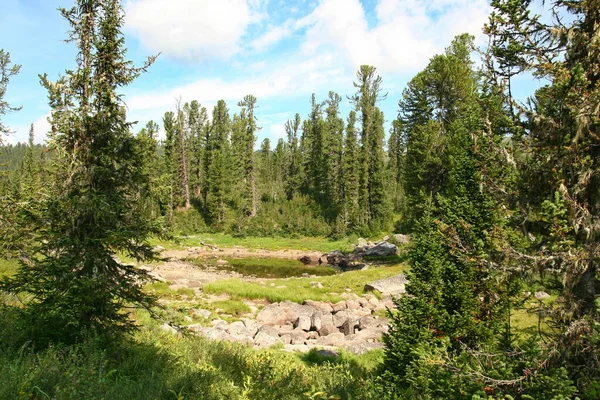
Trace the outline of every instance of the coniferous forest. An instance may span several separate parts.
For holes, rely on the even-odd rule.
[[[546,2],[551,18],[540,18],[531,0],[495,0],[483,30],[488,42],[482,48],[469,33],[450,38],[444,52],[435,56],[405,85],[396,115],[384,115],[379,105],[386,96],[377,66],[361,65],[349,87],[355,93],[346,99],[326,88],[306,99],[311,112],[296,115],[285,124],[285,139],[256,141],[262,123],[255,113],[262,100],[251,94],[239,99],[237,114],[221,99],[211,110],[196,101],[177,101],[160,119],[141,125],[130,122],[122,90],[142,74],[152,74],[153,55],[140,66],[128,61],[123,31],[125,14],[120,0],[74,0],[73,8],[58,10],[70,25],[69,39],[78,54],[62,76],[39,75],[51,108],[49,140],[37,145],[32,124],[28,143],[8,144],[1,141],[12,130],[1,118],[21,109],[4,98],[20,68],[7,49],[0,50],[0,399],[600,399],[600,2],[596,0],[557,0]],[[372,317],[389,320],[380,348],[359,356],[342,351],[331,357],[314,350],[299,356],[282,350],[281,345],[263,349],[190,335],[181,327],[197,321],[191,310],[203,307],[232,324],[253,307],[281,301],[351,302],[342,292],[355,292],[362,302],[364,279],[382,278],[402,272],[407,279],[405,293],[394,297]],[[259,275],[259,271],[189,289],[157,281],[151,267],[167,261],[164,251],[183,251],[191,246],[291,249],[295,244],[311,240],[302,250],[353,252],[348,246],[360,237],[375,241],[398,233],[410,238],[394,256],[359,271],[340,271],[318,264],[324,278],[316,275]],[[514,97],[514,81],[527,73],[544,83],[526,99]],[[343,115],[340,104],[349,99],[353,110]],[[206,244],[206,238],[218,238],[229,243]],[[233,268],[241,262],[222,257]],[[387,297],[374,293],[375,303]]]

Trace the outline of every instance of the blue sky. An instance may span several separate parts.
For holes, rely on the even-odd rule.
[[[140,64],[147,55],[162,53],[149,72],[123,90],[130,120],[138,120],[140,129],[149,119],[160,121],[164,112],[174,109],[178,96],[184,102],[196,99],[210,111],[219,99],[225,99],[232,114],[238,110],[236,104],[246,93],[258,97],[259,142],[266,137],[275,140],[284,136],[283,124],[298,111],[303,118],[308,113],[311,92],[324,100],[331,89],[344,97],[342,112],[347,115],[351,107],[345,97],[354,93],[352,82],[360,64],[375,65],[383,79],[388,98],[380,104],[388,122],[395,118],[401,93],[407,81],[426,65],[430,57],[443,51],[457,33],[471,32],[484,44],[481,29],[490,10],[487,0],[152,0],[125,0],[126,20],[125,32],[129,58]],[[38,74],[46,73],[54,80],[62,70],[74,67],[74,45],[64,42],[68,26],[55,8],[72,6],[73,0],[0,0],[0,47],[11,53],[12,61],[22,65],[21,73],[11,81],[6,98],[14,105],[23,105],[23,110],[4,117],[4,121],[16,132],[8,138],[9,142],[26,141],[29,124],[35,123],[37,142],[44,141],[48,126],[45,121],[49,111],[45,90],[39,84]],[[533,83],[525,79],[517,88],[528,93]]]

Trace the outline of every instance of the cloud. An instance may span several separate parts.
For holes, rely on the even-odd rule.
[[[195,82],[175,87],[169,90],[161,92],[155,91],[131,96],[125,99],[130,110],[137,111],[155,109],[167,109],[175,105],[175,99],[181,96],[183,102],[190,101],[195,99],[203,103],[215,102],[220,99],[237,102],[248,94],[252,94],[259,99],[282,97],[287,97],[310,94],[315,91],[322,91],[324,87],[333,90],[351,85],[346,70],[338,65],[336,59],[330,55],[322,55],[303,60],[297,59],[287,60],[277,65],[270,64],[264,71],[236,77],[230,80],[219,78],[201,79]]]
[[[261,18],[258,8],[259,2],[252,0],[171,0],[167,2],[163,0],[131,0],[125,4],[127,29],[130,33],[137,37],[144,46],[154,52],[161,52],[166,55],[181,59],[196,60],[226,59],[237,53],[240,48],[240,40],[252,23],[258,22]]]
[[[51,127],[47,120],[48,117],[51,117],[49,112],[43,115],[38,118],[33,122],[34,128],[34,143],[44,143],[47,139],[47,135],[50,131]],[[28,125],[14,127],[14,132],[10,136],[8,142],[12,143],[20,142],[27,143],[30,129],[30,124]]]
[[[278,26],[270,26],[265,33],[254,40],[250,44],[252,49],[259,52],[263,51],[275,44],[286,38],[290,37],[294,33],[293,24],[293,20],[290,19],[282,25]]]
[[[308,54],[324,49],[337,52],[352,64],[355,68],[362,64],[376,65],[383,72],[405,73],[414,71],[424,66],[429,58],[447,46],[455,35],[465,32],[480,34],[483,24],[487,19],[489,8],[486,0],[380,0],[375,7],[377,23],[369,28],[365,11],[359,0],[322,0],[312,13],[298,21],[297,26],[306,27],[305,41],[302,45],[303,51]]]

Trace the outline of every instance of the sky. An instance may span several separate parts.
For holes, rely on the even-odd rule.
[[[481,32],[490,10],[487,0],[125,0],[126,22],[124,30],[129,59],[140,65],[148,55],[160,54],[154,65],[131,85],[122,89],[130,121],[139,121],[136,129],[141,129],[150,119],[160,123],[165,112],[174,110],[178,97],[184,102],[197,100],[210,111],[220,98],[225,100],[232,115],[240,109],[236,105],[247,93],[258,97],[258,143],[267,137],[274,141],[285,137],[284,124],[298,112],[303,118],[309,113],[311,93],[315,93],[318,100],[325,100],[329,91],[335,91],[343,97],[342,112],[346,116],[352,107],[346,97],[355,93],[353,82],[360,64],[374,65],[383,79],[383,90],[389,94],[380,104],[388,127],[397,114],[397,104],[408,81],[426,66],[431,57],[442,52],[455,35],[467,32],[476,36],[478,44],[485,45],[486,39]],[[11,54],[12,62],[22,65],[21,73],[11,80],[5,99],[13,106],[23,106],[22,110],[3,117],[4,122],[14,130],[7,142],[27,141],[30,123],[35,125],[36,142],[44,142],[49,126],[46,120],[50,110],[45,89],[40,86],[38,75],[46,73],[53,81],[63,71],[74,67],[75,43],[65,43],[69,27],[58,11],[57,7],[72,7],[74,0],[0,0],[0,47]],[[524,80],[516,89],[530,92],[532,80]]]

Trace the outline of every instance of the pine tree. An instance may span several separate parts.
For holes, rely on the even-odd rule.
[[[240,130],[239,140],[234,141],[232,136],[232,149],[238,148],[237,154],[234,153],[234,162],[240,165],[239,171],[242,178],[243,187],[242,191],[246,204],[243,208],[249,217],[255,217],[257,213],[257,194],[254,155],[254,146],[256,139],[256,131],[260,129],[256,124],[256,118],[254,113],[256,106],[257,98],[251,95],[246,95],[242,101],[237,104],[242,107],[239,120]]]
[[[355,230],[359,227],[359,152],[356,128],[355,129],[356,117],[356,112],[351,110],[346,127],[346,133],[344,141],[343,160],[343,172],[344,182],[343,189],[344,197],[345,219],[350,229]]]
[[[390,180],[392,187],[392,197],[393,211],[403,213],[404,211],[405,200],[404,195],[404,176],[406,152],[405,136],[403,132],[403,127],[401,119],[397,119],[391,122],[392,124],[388,141],[388,167],[390,175]]]
[[[503,80],[507,103],[515,114],[514,120],[521,128],[515,140],[523,156],[516,159],[522,180],[520,203],[524,221],[522,225],[533,240],[526,256],[518,256],[523,263],[534,261],[534,270],[556,272],[563,285],[558,308],[551,315],[560,332],[550,345],[551,363],[556,366],[566,366],[584,397],[591,398],[598,393],[597,382],[600,376],[600,364],[597,357],[599,340],[598,273],[598,256],[600,249],[600,139],[598,132],[600,117],[600,51],[597,45],[597,38],[600,32],[600,4],[596,1],[572,1],[558,0],[552,3],[552,19],[549,23],[531,12],[530,2],[492,1],[494,9],[486,28],[491,40],[492,57],[487,63],[496,80]],[[510,79],[513,75],[527,71],[546,82],[524,106],[512,97]]]
[[[176,161],[177,165],[176,180],[176,191],[179,204],[183,204],[184,209],[187,210],[191,208],[191,201],[189,181],[189,167],[188,158],[189,152],[188,145],[189,141],[188,128],[186,124],[185,112],[181,107],[180,100],[178,100],[176,108],[177,117],[174,129],[175,136],[174,141],[176,152]]]
[[[294,195],[299,193],[301,189],[303,181],[303,172],[302,157],[298,135],[301,122],[300,114],[296,114],[294,120],[286,121],[285,128],[287,135],[287,140],[289,148],[285,171],[285,189],[288,199],[291,199]]]
[[[16,64],[11,66],[11,61],[10,54],[2,49],[0,49],[0,118],[5,115],[11,112],[17,111],[21,109],[21,107],[12,107],[4,98],[6,94],[9,81],[13,76],[18,74],[21,66]],[[2,120],[0,119],[0,146],[2,143],[2,136],[7,134],[11,131],[7,126],[3,124]]]
[[[343,174],[342,161],[344,129],[344,123],[343,119],[339,117],[339,106],[342,99],[337,93],[329,92],[328,98],[325,102],[327,106],[325,110],[326,116],[324,131],[325,133],[323,153],[324,173],[323,179],[324,183],[325,214],[331,222],[337,218],[341,211],[343,200]]]
[[[133,329],[133,324],[123,306],[153,307],[153,299],[142,291],[141,284],[149,277],[145,271],[117,261],[114,257],[115,252],[122,251],[137,259],[145,259],[153,256],[152,248],[145,241],[149,234],[157,232],[152,221],[148,219],[139,204],[138,187],[147,181],[141,171],[141,163],[118,90],[132,81],[154,61],[152,57],[142,67],[136,68],[124,58],[125,52],[122,30],[124,13],[119,0],[79,0],[74,8],[59,10],[71,26],[70,39],[78,45],[77,69],[69,71],[56,82],[51,82],[45,74],[41,79],[49,94],[52,132],[51,136],[56,163],[54,175],[55,195],[46,200],[40,221],[38,248],[28,254],[27,261],[13,278],[3,279],[0,288],[8,293],[32,293],[31,299],[22,310],[34,339],[43,342],[50,340],[69,342],[81,340],[85,335],[95,333],[109,335]]]
[[[226,209],[225,204],[228,199],[229,184],[231,179],[229,166],[230,156],[230,145],[229,141],[231,126],[231,122],[225,101],[219,100],[213,111],[212,123],[207,144],[207,153],[206,162],[208,167],[207,178],[207,187],[204,189],[207,191],[206,204],[207,211],[210,218],[218,227],[223,223]]]
[[[199,199],[201,192],[204,153],[206,145],[203,135],[208,118],[206,107],[201,107],[198,101],[194,100],[190,103],[184,104],[184,110],[186,117],[186,121],[189,131],[189,154],[188,156],[190,168],[190,186],[195,197]]]
[[[383,126],[384,120],[383,115],[376,105],[377,101],[385,99],[386,95],[381,94],[382,78],[376,73],[376,68],[366,65],[362,65],[357,73],[357,82],[354,82],[354,87],[358,89],[356,94],[350,98],[359,114],[361,125],[359,165],[359,206],[360,214],[358,222],[362,229],[374,231],[380,230],[389,218],[389,210],[387,206],[386,193],[383,189],[385,177],[383,154],[383,141],[384,137]]]

